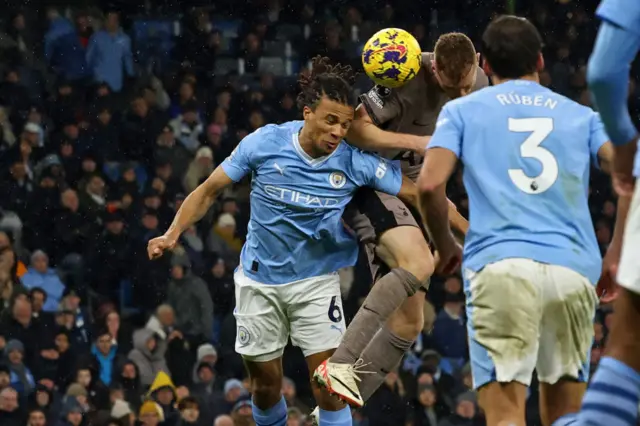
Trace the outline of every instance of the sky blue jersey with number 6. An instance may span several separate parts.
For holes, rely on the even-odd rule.
[[[591,162],[597,163],[597,152],[608,139],[599,115],[592,110],[531,81],[514,80],[484,89],[446,104],[438,118],[436,130],[427,149],[444,148],[453,152],[464,164],[464,183],[469,197],[470,225],[464,248],[464,267],[477,272],[488,264],[508,258],[523,258],[567,267],[585,276],[595,284],[601,273],[601,258],[588,206],[588,186]]]

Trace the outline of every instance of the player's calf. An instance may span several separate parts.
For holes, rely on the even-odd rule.
[[[271,360],[263,362],[250,361],[245,358],[245,364],[250,376],[251,383],[252,403],[252,407],[253,417],[257,426],[285,426],[287,419],[287,405],[281,393],[283,375],[282,371],[281,358]]]

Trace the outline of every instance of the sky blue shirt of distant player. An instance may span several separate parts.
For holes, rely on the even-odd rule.
[[[234,181],[238,181],[248,174],[252,174],[251,208],[247,239],[241,253],[241,264],[245,274],[258,282],[266,284],[284,284],[337,271],[339,268],[355,265],[358,251],[356,239],[344,228],[341,215],[358,187],[367,186],[394,195],[400,191],[402,176],[398,165],[375,155],[363,152],[343,142],[330,155],[313,159],[301,148],[298,137],[304,122],[296,121],[278,125],[267,125],[244,138],[234,152],[221,165],[226,174]]]
[[[598,113],[531,81],[517,80],[493,86],[446,104],[438,119],[436,130],[429,144],[428,149],[439,147],[452,151],[464,164],[464,182],[469,198],[470,228],[465,240],[463,267],[477,272],[488,264],[508,258],[526,258],[545,263],[567,267],[585,276],[595,284],[601,273],[601,258],[588,206],[588,185],[591,161],[597,162],[597,151],[608,139]]]
[[[638,134],[628,110],[628,90],[630,66],[640,48],[640,0],[602,0],[596,12],[597,16],[604,21],[599,30],[595,45],[588,66],[588,81],[596,104],[601,114],[604,123],[613,143],[617,145],[626,144]],[[640,148],[635,157],[634,175],[640,178]]]

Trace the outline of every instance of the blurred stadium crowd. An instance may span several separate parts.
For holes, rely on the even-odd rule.
[[[491,2],[471,0],[407,2],[330,1],[254,0],[241,2],[219,1],[207,5],[168,1],[66,4],[42,2],[1,14],[0,49],[0,422],[3,426],[84,425],[110,426],[155,425],[241,426],[253,424],[243,365],[233,349],[235,336],[233,272],[247,229],[249,184],[245,181],[225,193],[205,219],[184,235],[173,255],[151,263],[146,256],[146,241],[163,233],[183,199],[231,152],[242,137],[266,123],[299,119],[295,104],[296,76],[316,53],[359,67],[360,49],[369,36],[382,27],[401,27],[411,31],[427,52],[441,33],[462,30],[475,40],[490,18],[511,8],[533,20],[545,37],[546,71],[541,74],[542,83],[582,103],[590,104],[585,82],[585,66],[598,27],[593,15],[597,1],[562,0]],[[361,426],[439,426],[484,424],[473,393],[467,359],[464,300],[459,276],[436,279],[428,296],[436,315],[401,364],[363,410],[354,413],[354,424]],[[289,426],[307,425],[312,402],[302,353],[291,348],[286,352],[283,391],[290,407]],[[607,179],[595,172],[591,184],[591,209],[601,249],[607,248],[615,215],[615,200]],[[359,265],[342,273],[346,315],[352,317],[371,284],[367,268]],[[596,318],[592,365],[598,363],[610,313],[604,308]],[[459,174],[450,184],[449,196],[466,216],[468,204]],[[528,397],[530,425],[538,425],[536,390]],[[632,79],[628,99],[634,118],[638,116],[638,90]],[[355,91],[366,91],[372,84],[362,76]]]

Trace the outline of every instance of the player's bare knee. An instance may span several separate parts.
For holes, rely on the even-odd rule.
[[[424,247],[413,247],[408,245],[402,249],[402,253],[396,256],[398,267],[404,269],[412,274],[420,281],[426,283],[434,273],[434,269],[435,267],[433,257],[425,241],[424,243]]]
[[[258,379],[252,379],[251,385],[252,395],[257,406],[261,408],[264,407],[268,408],[274,405],[280,399],[281,387],[281,381],[266,381]]]
[[[397,268],[401,268],[411,273],[419,280],[425,282],[430,278],[434,271],[434,260],[428,245],[419,228],[405,226],[392,229],[383,234],[379,241],[379,247],[375,253],[386,253],[385,257],[380,257],[388,264],[389,262],[385,259],[390,257]]]

